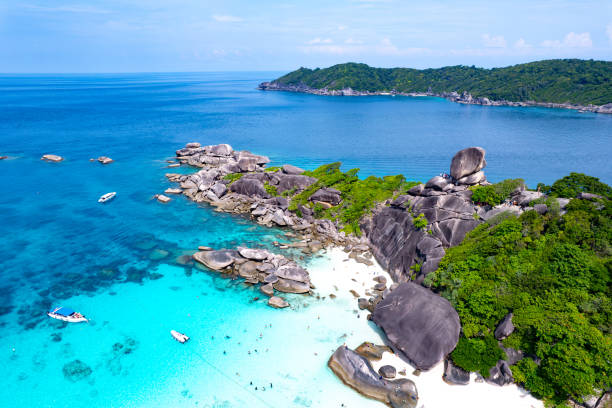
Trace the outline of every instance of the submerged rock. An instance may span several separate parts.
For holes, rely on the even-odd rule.
[[[88,377],[92,374],[92,369],[86,364],[80,360],[77,359],[64,365],[62,370],[65,378],[72,382],[77,382],[84,379]]]
[[[391,407],[398,408],[414,408],[417,406],[418,398],[416,387],[413,382],[407,379],[403,379],[391,381],[384,379],[376,373],[367,359],[345,346],[341,346],[334,353],[328,361],[328,366],[344,383],[365,396],[382,402]]]
[[[425,288],[412,282],[407,282],[401,284],[376,305],[372,319],[385,333],[392,346],[402,352],[413,364],[417,369],[424,370],[432,368],[455,348],[459,337],[461,327],[458,314],[448,301]]]

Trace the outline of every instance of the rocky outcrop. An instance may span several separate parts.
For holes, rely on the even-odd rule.
[[[476,147],[463,149],[454,156],[451,165],[451,176],[435,176],[424,185],[420,184],[410,189],[406,195],[399,196],[388,206],[379,208],[370,219],[366,219],[362,226],[369,241],[370,247],[376,259],[391,275],[396,282],[409,281],[414,274],[417,283],[421,283],[427,274],[437,269],[439,263],[445,253],[445,249],[459,244],[464,238],[466,234],[482,222],[478,214],[484,214],[484,210],[471,202],[471,191],[466,188],[465,183],[479,184],[485,180],[482,168],[486,165],[484,149]],[[414,224],[414,219],[422,213],[428,224],[422,228],[417,228]],[[457,184],[457,179],[462,180],[462,184]]]
[[[489,376],[486,381],[493,384],[501,386],[509,384],[514,381],[513,377],[512,372],[507,362],[503,360],[499,360],[495,366],[491,368],[489,372]]]
[[[309,274],[306,270],[293,261],[279,254],[274,254],[267,250],[242,247],[238,246],[236,250],[214,250],[207,248],[192,255],[194,260],[210,269],[235,277],[244,278],[246,283],[261,284],[260,291],[269,296],[274,297],[274,291],[289,293],[308,294],[311,290],[311,283]],[[277,298],[269,301],[269,305],[280,308],[283,303]]]
[[[282,172],[286,174],[293,175],[301,175],[305,170],[295,166],[288,164],[286,164],[282,166]]]
[[[383,378],[375,372],[370,362],[359,354],[345,346],[341,346],[334,353],[328,361],[328,365],[331,369],[343,382],[363,395],[369,398],[375,399],[395,408],[416,408],[418,400],[418,394],[415,386],[413,382],[407,379],[389,380]]]
[[[459,337],[461,327],[458,314],[448,301],[427,289],[412,282],[407,282],[401,284],[377,304],[371,319],[384,331],[391,346],[405,356],[417,369],[426,370],[433,367],[455,348]]]
[[[327,187],[329,188],[322,188],[318,190],[310,196],[309,200],[315,202],[323,202],[331,204],[333,206],[338,205],[341,201],[341,192],[335,189]]]

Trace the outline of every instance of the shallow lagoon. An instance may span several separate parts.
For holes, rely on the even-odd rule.
[[[493,108],[459,105],[433,98],[334,98],[255,91],[256,84],[278,74],[252,74],[217,74],[0,77],[0,154],[11,158],[0,162],[0,279],[0,330],[3,386],[0,397],[12,406],[314,406],[345,403],[349,406],[380,406],[343,387],[324,365],[332,350],[346,341],[353,347],[378,335],[364,322],[356,320],[354,299],[346,291],[333,301],[300,298],[294,310],[277,311],[252,298],[260,294],[176,261],[202,244],[217,248],[241,245],[271,247],[274,240],[286,240],[281,231],[259,227],[242,218],[217,213],[178,197],[164,206],[151,198],[168,187],[164,160],[188,141],[207,143],[229,142],[236,148],[270,155],[276,164],[289,162],[309,168],[337,159],[362,169],[363,175],[403,173],[409,178],[423,180],[446,169],[454,152],[470,144],[487,148],[488,178],[524,177],[531,186],[538,181],[550,182],[572,170],[584,171],[609,182],[612,117],[544,109]],[[67,325],[48,319],[44,312],[57,303],[72,307],[93,318],[88,325]],[[73,383],[64,377],[63,365],[78,359],[91,368],[91,374]],[[183,347],[167,334],[172,328],[186,331],[194,340]],[[45,163],[38,159],[46,152],[67,157],[63,163]],[[96,198],[109,191],[118,191],[115,201],[99,206]],[[88,159],[104,154],[117,161],[105,167]],[[324,269],[330,265],[322,258],[309,261]],[[261,390],[271,381],[275,387]]]

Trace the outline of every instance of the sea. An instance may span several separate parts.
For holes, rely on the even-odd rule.
[[[448,170],[453,153],[468,146],[481,146],[487,151],[485,172],[490,182],[522,177],[530,187],[552,182],[572,172],[582,172],[612,183],[612,116],[556,109],[470,106],[430,97],[332,97],[256,90],[257,83],[279,77],[280,72],[229,72],[225,73],[170,73],[75,75],[0,75],[0,156],[9,156],[0,162],[0,363],[0,407],[377,407],[383,404],[364,398],[341,383],[326,366],[330,354],[344,342],[355,348],[362,340],[376,340],[375,328],[356,317],[356,302],[350,293],[337,293],[335,299],[315,288],[315,296],[287,296],[292,308],[280,310],[269,308],[259,290],[195,266],[190,258],[199,245],[229,249],[239,245],[278,250],[273,241],[290,242],[285,230],[261,227],[242,217],[219,213],[177,195],[165,205],[152,198],[171,186],[164,173],[196,171],[185,167],[168,169],[166,161],[188,142],[207,144],[230,143],[234,149],[270,156],[272,166],[289,163],[308,169],[339,160],[344,169],[359,168],[361,177],[403,174],[409,180],[425,181]],[[69,324],[48,318],[45,312],[56,306],[70,307],[90,317],[90,323]],[[294,251],[290,255],[306,267],[333,275],[332,260],[324,254],[309,257]],[[168,333],[173,328],[191,336],[189,343],[179,345]],[[43,154],[59,154],[66,159],[58,164],[39,160]],[[114,201],[100,205],[96,199],[110,191],[118,192]],[[115,162],[104,166],[89,159],[109,155]]]

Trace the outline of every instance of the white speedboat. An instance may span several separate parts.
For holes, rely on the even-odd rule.
[[[171,330],[170,332],[173,338],[181,343],[184,343],[189,340],[189,337],[184,334],[178,332],[174,330]]]
[[[70,308],[62,307],[58,307],[50,310],[47,314],[49,317],[60,320],[73,323],[84,322],[88,322],[88,319],[81,314],[77,312]]]
[[[98,201],[100,203],[104,203],[111,200],[116,196],[116,192],[109,192],[111,193],[107,193],[101,196]]]

